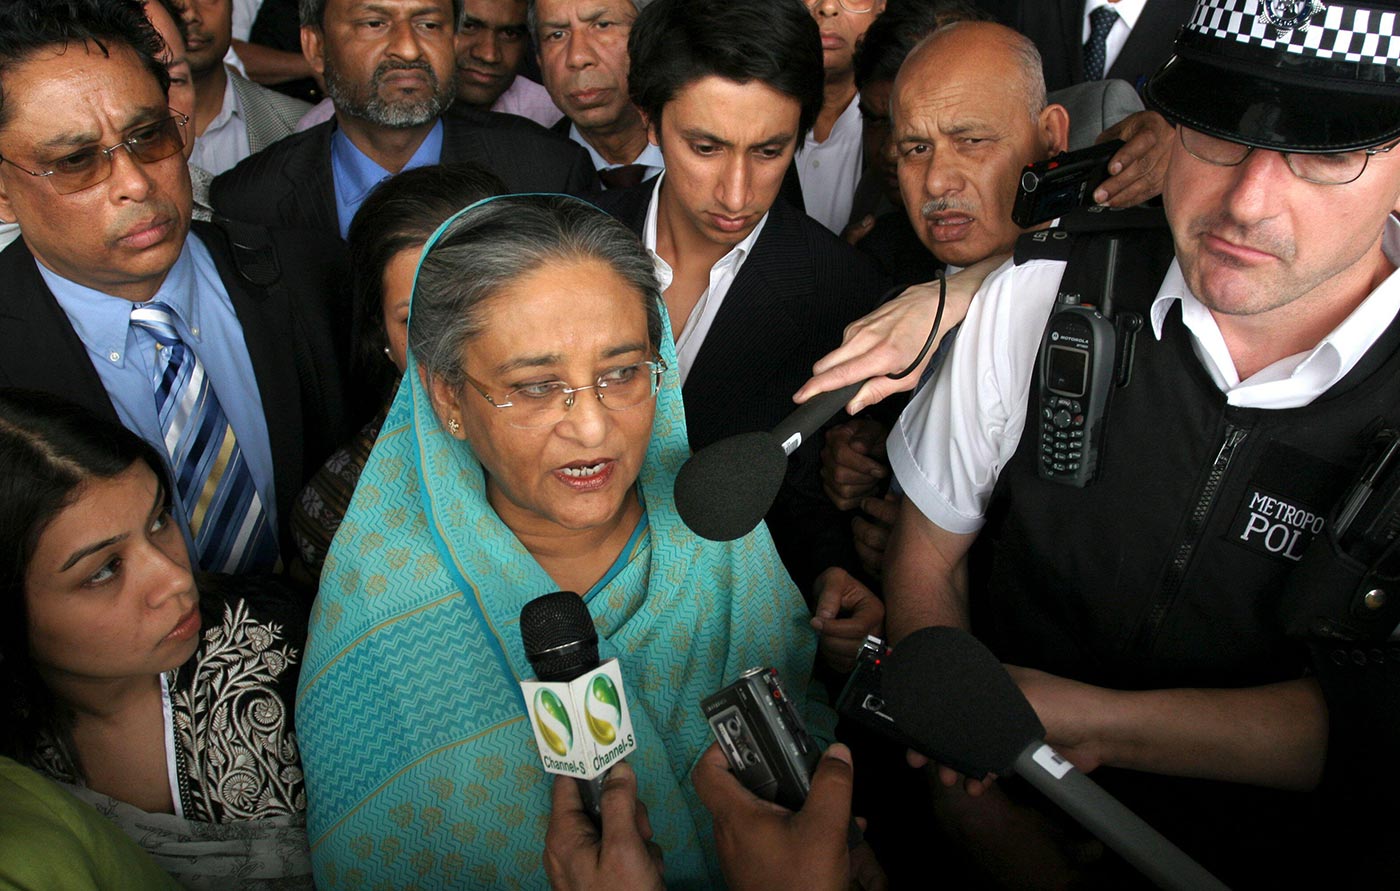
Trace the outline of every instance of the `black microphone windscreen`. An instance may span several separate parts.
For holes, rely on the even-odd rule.
[[[520,613],[520,632],[526,655],[540,680],[568,680],[598,665],[597,633],[587,606],[577,593],[560,591],[541,596],[525,604]]]
[[[990,772],[1008,773],[1019,755],[1032,742],[1044,739],[1044,728],[1022,692],[993,653],[969,633],[951,627],[930,627],[916,631],[898,643],[886,659],[883,688],[889,713],[900,730],[921,744],[926,755],[970,776],[981,777]]]
[[[781,486],[787,467],[787,457],[780,444],[768,432],[752,432],[732,436],[708,445],[691,456],[678,472],[674,490],[677,511],[685,524],[701,537],[714,541],[730,541],[741,537],[757,526],[772,505]]]

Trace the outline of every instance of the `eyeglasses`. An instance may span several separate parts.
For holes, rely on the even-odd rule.
[[[847,12],[855,14],[868,14],[872,12],[877,0],[838,0],[839,6]],[[825,0],[802,0],[809,11],[813,10]]]
[[[562,420],[575,402],[575,394],[591,389],[605,408],[615,411],[627,410],[655,396],[661,384],[662,375],[669,369],[666,363],[658,358],[611,369],[598,377],[595,384],[572,388],[559,379],[530,384],[512,390],[501,400],[493,399],[479,382],[464,373],[466,380],[492,406],[504,412],[508,423],[517,428],[528,429],[552,426]]]
[[[1322,153],[1280,152],[1291,172],[1300,179],[1311,183],[1325,185],[1341,185],[1353,182],[1361,176],[1372,156],[1389,153],[1400,143],[1393,143],[1387,146],[1342,152]],[[1251,154],[1255,147],[1214,137],[1184,126],[1177,126],[1179,137],[1183,146],[1188,153],[1199,160],[1217,166],[1238,166]]]
[[[188,125],[189,116],[178,113],[171,117],[135,128],[120,142],[105,148],[94,146],[82,148],[53,162],[52,169],[41,171],[29,170],[8,158],[0,157],[0,162],[8,163],[32,176],[46,178],[57,193],[63,195],[78,192],[100,184],[110,177],[113,163],[112,156],[117,149],[124,148],[139,162],[146,164],[164,160],[181,151],[184,145],[184,128]]]

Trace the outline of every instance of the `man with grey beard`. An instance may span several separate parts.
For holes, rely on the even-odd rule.
[[[321,77],[335,108],[335,119],[285,139],[248,158],[215,180],[210,195],[215,209],[228,217],[272,226],[332,231],[344,238],[356,210],[376,185],[402,170],[439,163],[475,163],[499,176],[511,191],[581,193],[593,186],[593,166],[584,150],[520,117],[462,108],[446,119],[441,115],[454,100],[454,38],[461,15],[461,0],[300,0],[302,49],[313,70]]]

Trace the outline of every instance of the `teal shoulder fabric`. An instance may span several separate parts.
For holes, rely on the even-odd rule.
[[[541,863],[552,779],[542,771],[518,682],[532,677],[516,627],[523,604],[558,587],[489,507],[481,467],[469,448],[441,430],[412,360],[325,564],[301,677],[296,719],[309,792],[309,828],[317,885],[330,888],[548,887]],[[652,438],[639,482],[649,521],[617,574],[587,597],[604,656],[619,659],[639,748],[628,760],[636,768],[672,888],[722,886],[708,818],[688,781],[693,765],[712,739],[697,703],[752,666],[776,666],[794,698],[804,702],[817,643],[800,596],[779,561],[765,527],[736,542],[710,543],[689,532],[676,513],[672,489],[676,472],[689,454],[674,351],[668,329],[661,354],[670,366],[659,393]],[[816,734],[829,736],[834,716],[815,706],[808,718]]]

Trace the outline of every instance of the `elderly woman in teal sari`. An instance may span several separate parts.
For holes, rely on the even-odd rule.
[[[833,716],[808,693],[817,641],[804,606],[762,527],[740,541],[703,541],[681,524],[673,504],[673,480],[688,451],[673,345],[650,259],[628,230],[583,202],[558,196],[509,196],[474,205],[444,225],[421,259],[412,305],[409,368],[327,559],[303,667],[297,714],[309,794],[309,829],[318,887],[546,887],[541,859],[552,785],[542,771],[518,683],[533,676],[519,637],[518,616],[525,602],[556,589],[580,592],[598,629],[601,655],[619,660],[639,748],[630,757],[672,888],[721,886],[710,825],[687,777],[711,739],[697,703],[751,666],[776,666],[793,696],[807,702],[810,729],[829,739]]]

